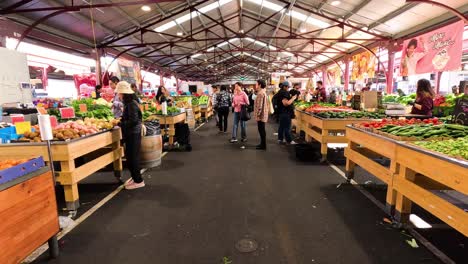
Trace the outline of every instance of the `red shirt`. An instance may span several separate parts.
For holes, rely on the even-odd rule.
[[[327,99],[326,93],[326,89],[323,87],[319,89],[318,98],[319,96],[318,101],[321,102],[326,102],[326,97]]]

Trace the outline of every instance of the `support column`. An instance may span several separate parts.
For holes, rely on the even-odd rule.
[[[388,62],[387,66],[386,83],[387,86],[386,91],[389,94],[393,92],[393,88],[394,80],[393,82],[394,66],[395,53],[394,50],[394,42],[390,42],[388,46]]]
[[[323,87],[327,88],[328,83],[327,80],[328,79],[327,76],[327,67],[325,66],[323,67],[322,68],[322,77]]]
[[[96,77],[96,85],[102,85],[102,75],[101,58],[102,52],[100,50],[96,50],[97,53],[96,58],[96,67],[95,71]]]
[[[344,61],[345,65],[344,80],[344,90],[347,91],[348,91],[349,87],[349,81],[350,77],[349,72],[349,67],[350,57],[348,56],[346,56]]]
[[[435,80],[435,91],[433,91],[437,94],[439,94],[440,88],[440,84],[441,80],[442,72],[437,72],[435,76],[436,77]]]

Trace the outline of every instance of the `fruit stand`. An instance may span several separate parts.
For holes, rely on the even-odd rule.
[[[345,150],[346,162],[346,173],[349,180],[353,178],[355,166],[359,166],[384,182],[388,185],[386,198],[387,212],[395,215],[396,219],[403,222],[407,221],[411,210],[411,203],[414,202],[456,229],[466,235],[468,231],[468,217],[462,209],[432,192],[434,190],[455,190],[467,196],[468,190],[468,183],[463,175],[468,175],[468,161],[466,161],[466,140],[467,130],[463,126],[439,124],[437,119],[430,119],[428,121],[417,124],[384,125],[384,130],[375,121],[372,128],[361,125],[346,126],[346,136],[348,140],[348,146]],[[453,145],[461,146],[459,150],[452,151],[465,158],[456,158],[426,149],[435,144],[442,144],[444,140]],[[384,157],[390,160],[390,166],[386,167],[374,161],[378,157]],[[448,149],[447,146],[433,146],[436,150]],[[456,139],[446,139],[447,135]],[[411,132],[418,129],[420,132]],[[382,131],[391,131],[392,134]],[[410,121],[397,121],[401,122],[412,122]],[[407,135],[419,135],[417,137]]]
[[[48,167],[43,167],[34,171],[16,178],[4,183],[0,184],[0,217],[2,220],[0,224],[0,228],[2,235],[2,239],[0,239],[0,263],[9,264],[19,263],[23,260],[36,249],[46,242],[49,242],[50,254],[55,258],[58,254],[58,247],[56,235],[59,231],[59,223],[54,184],[51,172]],[[19,166],[28,166],[21,163]]]
[[[123,150],[120,144],[121,136],[121,131],[119,127],[113,129],[66,141],[52,141],[52,161],[60,163],[60,169],[56,170],[56,179],[64,188],[66,205],[68,210],[76,210],[79,206],[79,200],[78,183],[92,174],[112,163],[114,168],[115,176],[120,178],[122,169],[122,162]],[[48,161],[47,146],[45,142],[29,142],[27,143],[20,143],[0,144],[0,158],[12,159],[13,158],[29,158],[37,156],[43,156],[46,161]],[[75,164],[75,159],[88,156],[88,154],[93,154],[98,157],[89,160],[77,168]],[[99,156],[92,153],[99,151]]]
[[[345,118],[341,119],[335,118],[324,118],[302,111],[295,111],[299,113],[300,121],[296,121],[299,123],[300,130],[304,131],[306,137],[306,141],[310,142],[312,138],[319,142],[321,146],[322,161],[325,161],[327,156],[328,151],[327,144],[330,143],[347,143],[347,140],[345,136],[345,130],[346,126],[351,124],[365,122],[369,122],[369,119],[353,118]]]

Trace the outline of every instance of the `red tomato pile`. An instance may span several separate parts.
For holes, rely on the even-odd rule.
[[[437,117],[433,117],[435,118],[432,118],[421,120],[413,118],[411,119],[383,119],[380,121],[374,121],[370,122],[360,123],[359,126],[367,128],[374,128],[378,129],[388,125],[404,126],[418,124],[422,125],[425,124],[431,124],[436,125],[441,124]]]
[[[317,113],[326,111],[331,112],[351,112],[354,110],[350,108],[345,106],[324,106],[317,104],[316,104],[307,108],[305,111],[309,113]]]

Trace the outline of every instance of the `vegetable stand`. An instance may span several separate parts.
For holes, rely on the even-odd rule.
[[[194,117],[195,120],[198,121],[201,119],[201,107],[197,105],[198,106],[192,106],[192,109]]]
[[[14,179],[6,183],[0,184],[0,220],[0,228],[2,235],[2,239],[0,239],[0,263],[8,264],[19,263],[45,242],[49,242],[50,253],[55,258],[58,254],[58,246],[56,235],[59,231],[59,224],[54,185],[52,174],[46,166],[35,171]]]
[[[468,196],[468,161],[454,158],[418,147],[409,142],[401,143],[397,144],[396,155],[396,163],[400,166],[393,179],[393,187],[396,192],[396,200],[395,213],[396,219],[404,222],[408,221],[412,202],[417,204],[446,223],[466,236],[468,236],[468,213],[448,200],[434,193],[433,190],[454,190]]]
[[[168,135],[169,137],[169,144],[172,145],[174,144],[175,128],[175,124],[180,123],[184,123],[186,119],[186,114],[185,112],[174,115],[165,115],[167,116],[161,115],[155,115],[154,117],[159,120],[160,124],[163,125],[167,125],[169,129],[164,129],[163,132],[164,135]]]
[[[414,202],[442,220],[465,235],[468,235],[468,214],[460,208],[432,191],[437,190],[454,190],[466,195],[468,194],[468,161],[449,157],[443,154],[430,151],[415,145],[414,141],[406,141],[396,140],[383,135],[376,134],[365,129],[347,126],[346,131],[346,136],[348,140],[348,146],[345,150],[346,162],[346,173],[349,180],[353,178],[355,166],[359,166],[384,182],[388,185],[386,198],[387,212],[394,215],[396,219],[402,222],[408,221],[411,210],[411,203]],[[374,161],[378,157],[384,157],[390,160],[390,166],[386,167]]]
[[[66,205],[68,210],[76,210],[79,206],[78,182],[82,180],[113,162],[114,172],[116,177],[120,178],[122,169],[122,162],[123,150],[120,144],[121,136],[121,132],[120,128],[115,128],[111,130],[68,141],[52,141],[52,161],[60,163],[60,170],[56,170],[56,179],[64,188]],[[45,142],[39,143],[22,143],[0,144],[0,158],[30,158],[40,155],[48,162],[47,146]],[[99,150],[99,156],[78,167],[75,166],[75,159],[88,156]]]
[[[322,162],[326,160],[328,151],[327,146],[328,143],[347,143],[347,140],[345,136],[345,130],[346,126],[352,124],[357,123],[368,122],[371,120],[367,119],[343,118],[344,119],[334,118],[322,118],[305,112],[299,111],[295,111],[300,113],[300,129],[305,132],[306,136],[306,141],[310,142],[312,138],[319,142],[321,145]]]
[[[201,108],[201,117],[205,119],[205,121],[207,121],[209,117],[210,118],[213,114],[213,110],[211,105],[202,105],[200,106]]]

